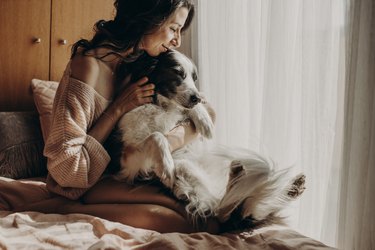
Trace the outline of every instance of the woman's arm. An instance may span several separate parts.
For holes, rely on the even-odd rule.
[[[51,131],[44,150],[45,155],[48,159],[48,165],[49,175],[47,179],[48,187],[51,191],[72,199],[77,199],[89,188],[97,182],[110,161],[110,157],[102,145],[109,135],[120,116],[131,109],[149,101],[145,96],[150,95],[150,90],[144,90],[145,86],[140,86],[146,79],[131,85],[123,91],[118,96],[107,109],[104,115],[101,110],[101,101],[97,94],[95,87],[98,82],[109,79],[107,71],[107,77],[103,77],[103,72],[100,72],[97,60],[90,57],[81,57],[87,59],[82,61],[72,59],[68,74],[63,77],[56,94],[53,109]],[[109,81],[106,85],[100,85],[108,88],[113,88],[113,83]]]
[[[105,110],[94,126],[90,129],[88,133],[95,138],[101,143],[103,144],[120,118],[126,113],[139,106],[148,103],[152,102],[152,96],[154,92],[154,84],[149,84],[142,86],[149,80],[145,77],[132,84],[122,92],[116,100]]]
[[[107,108],[92,127],[88,129],[88,133],[99,142],[103,144],[122,115],[141,105],[152,102],[152,96],[154,93],[154,84],[145,84],[149,80],[145,77],[138,80],[137,82],[129,84],[128,79],[125,79],[122,84],[126,86],[111,104]],[[100,70],[99,60],[94,57],[78,55],[72,59],[71,68],[71,75],[73,78],[78,79],[90,86],[94,88],[98,85],[98,81],[105,75]],[[105,85],[107,89],[105,92],[113,92],[114,88],[114,83],[109,82]],[[113,81],[113,75],[107,78]],[[111,93],[110,96],[114,96],[116,93]]]

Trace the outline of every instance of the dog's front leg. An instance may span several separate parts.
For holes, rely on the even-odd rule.
[[[169,148],[169,143],[164,135],[158,132],[155,132],[149,136],[142,142],[135,146],[135,145],[125,147],[122,153],[120,162],[121,166],[120,171],[116,174],[116,178],[120,180],[125,180],[132,183],[136,177],[148,177],[151,172],[155,173],[156,175],[166,187],[171,188],[173,187],[175,180],[175,176],[174,163]]]
[[[150,160],[151,167],[153,172],[159,177],[161,181],[166,187],[171,188],[173,187],[175,180],[175,169],[174,164],[171,153],[169,147],[169,143],[166,137],[162,133],[158,132],[154,132],[144,141],[142,150],[146,153],[146,159]]]
[[[193,109],[189,110],[188,115],[188,116],[193,122],[198,132],[203,136],[208,139],[212,138],[214,129],[214,125],[212,120],[206,108],[200,103],[198,103]]]

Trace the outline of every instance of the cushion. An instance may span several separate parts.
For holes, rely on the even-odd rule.
[[[39,115],[40,123],[44,141],[47,139],[51,122],[51,116],[53,103],[56,91],[59,83],[55,81],[48,81],[36,79],[32,79],[31,85],[33,94],[34,101]]]
[[[0,112],[0,176],[16,179],[22,178],[37,177],[46,175],[47,171],[46,164],[46,159],[43,155],[43,151],[44,143],[40,127],[39,117],[36,112]]]

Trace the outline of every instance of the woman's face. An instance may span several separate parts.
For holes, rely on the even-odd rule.
[[[161,53],[167,51],[168,48],[178,48],[181,43],[181,30],[184,25],[188,15],[188,9],[184,7],[181,7],[174,12],[165,22],[162,26],[155,31],[150,34],[144,36],[141,42],[141,49],[145,50],[149,55],[153,56],[157,56]]]

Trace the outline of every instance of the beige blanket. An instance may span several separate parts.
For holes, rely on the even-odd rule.
[[[64,215],[54,214],[47,214],[32,212],[13,213],[0,211],[0,249],[122,249],[174,249],[178,250],[191,249],[298,249],[333,249],[319,242],[298,233],[286,227],[278,226],[270,226],[259,229],[251,233],[247,232],[226,234],[222,235],[213,235],[206,233],[199,233],[187,234],[175,233],[161,234],[154,231],[139,229],[87,215],[77,214]]]

